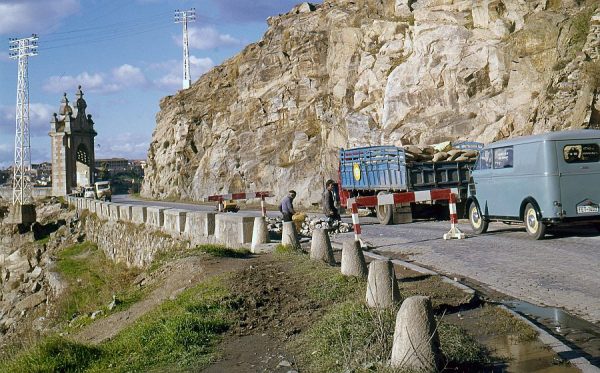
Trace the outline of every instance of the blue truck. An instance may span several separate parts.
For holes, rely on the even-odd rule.
[[[342,205],[345,206],[348,198],[364,196],[376,196],[381,194],[412,191],[420,191],[438,189],[457,188],[459,192],[459,201],[458,206],[459,214],[464,214],[471,167],[473,167],[474,161],[417,162],[408,160],[407,153],[403,147],[389,146],[373,146],[340,150],[338,191]],[[375,211],[380,223],[384,225],[398,223],[411,222],[413,217],[425,217],[429,215],[437,216],[447,213],[447,203],[441,202],[427,204],[414,204],[394,207],[390,205],[361,205]],[[478,143],[463,144],[463,149],[479,149],[483,145]]]

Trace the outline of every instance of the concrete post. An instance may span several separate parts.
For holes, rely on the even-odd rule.
[[[353,240],[343,242],[342,258],[341,263],[341,271],[342,275],[359,277],[363,278],[367,276],[367,268],[364,256],[361,249],[360,242]]]
[[[255,217],[254,221],[251,248],[251,252],[255,253],[255,250],[258,245],[268,243],[269,239],[267,225],[265,218],[263,216],[259,217]]]
[[[295,249],[299,250],[301,249],[300,245],[295,228],[294,222],[283,222],[282,237],[282,245],[287,246],[291,246]]]
[[[436,329],[436,322],[433,313],[430,298],[423,296],[410,297],[403,301],[402,305],[397,315],[390,366],[404,370],[432,373],[439,371],[441,356],[439,339]]]
[[[335,265],[336,263],[334,258],[330,240],[328,233],[325,229],[314,229],[313,231],[311,245],[310,258],[314,260],[319,260],[324,262],[330,265]]]
[[[400,295],[392,262],[389,260],[378,260],[370,263],[369,268],[367,287],[366,296],[366,300],[369,307],[376,308],[387,308],[393,306],[394,303],[400,301]]]

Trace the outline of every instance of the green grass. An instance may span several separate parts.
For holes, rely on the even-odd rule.
[[[507,311],[497,306],[487,306],[483,308],[483,314],[482,318],[486,321],[479,324],[480,330],[488,334],[509,335],[517,336],[518,341],[522,342],[535,340],[539,334],[523,321],[518,319]]]
[[[56,265],[58,272],[68,283],[67,291],[59,298],[57,305],[58,313],[63,321],[67,321],[78,315],[86,315],[97,310],[107,311],[107,306],[111,301],[114,293],[121,302],[120,309],[138,301],[143,295],[141,290],[132,288],[130,285],[135,277],[139,274],[139,270],[127,267],[123,264],[117,264],[105,257],[104,253],[95,245],[88,242],[84,242],[66,248],[58,252]],[[78,322],[86,322],[86,319]]]
[[[35,243],[42,246],[48,244],[50,238],[51,237],[47,236],[35,241]]]
[[[174,300],[167,301],[157,308],[144,316],[133,325],[119,333],[115,338],[96,347],[92,347],[70,341],[64,338],[55,337],[49,338],[12,359],[0,362],[0,371],[5,372],[109,372],[177,371],[193,369],[197,370],[208,365],[215,357],[215,346],[220,339],[220,335],[228,329],[229,323],[226,307],[221,302],[227,291],[218,278],[185,291]]]
[[[250,256],[250,251],[246,249],[233,249],[220,245],[200,245],[195,248],[195,251],[208,254],[212,256],[219,257],[241,258],[245,258]]]

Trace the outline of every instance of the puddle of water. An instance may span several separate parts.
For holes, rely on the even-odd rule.
[[[579,370],[571,366],[563,364],[554,364],[553,361],[555,355],[537,341],[520,342],[514,336],[494,336],[482,342],[494,351],[495,355],[507,358],[507,366],[500,368],[499,372],[524,373],[536,372],[537,373],[572,373],[579,372]]]
[[[460,317],[456,314],[446,315],[448,322],[458,325],[464,329],[480,343],[488,348],[496,358],[500,357],[501,361],[488,368],[484,372],[503,373],[507,372],[516,373],[573,373],[580,371],[569,364],[561,364],[557,354],[538,340],[526,341],[519,341],[517,337],[506,335],[489,334],[490,330],[482,328],[482,324],[488,323],[487,316],[481,307],[460,312]]]
[[[511,309],[544,326],[554,335],[585,357],[594,365],[600,366],[600,327],[594,324],[568,314],[560,309],[549,307],[541,307],[522,301],[507,301],[502,303]]]

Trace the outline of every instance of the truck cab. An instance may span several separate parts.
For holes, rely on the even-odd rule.
[[[547,227],[571,224],[589,223],[600,224],[600,214],[599,210],[600,194],[600,130],[578,130],[557,132],[538,135],[521,137],[489,144],[482,149],[471,173],[467,203],[468,215],[473,232],[478,234],[486,233],[490,221],[523,222],[530,237],[536,239],[544,238]]]
[[[105,201],[109,201],[109,203],[112,199],[112,196],[111,185],[109,181],[99,181],[94,184],[95,191],[96,195],[96,198]]]

